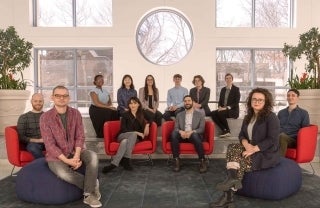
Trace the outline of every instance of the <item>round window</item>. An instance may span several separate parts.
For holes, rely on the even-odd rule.
[[[146,15],[142,20],[138,26],[136,34],[136,40],[137,46],[140,52],[145,59],[152,63],[159,65],[169,65],[174,64],[178,62],[184,58],[192,48],[193,40],[193,35],[191,26],[187,19],[181,14],[173,10],[167,9],[158,9]]]

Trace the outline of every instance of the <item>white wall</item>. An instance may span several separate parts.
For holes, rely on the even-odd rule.
[[[5,28],[10,25],[15,26],[19,34],[26,39],[34,44],[35,47],[113,47],[114,51],[114,88],[117,89],[121,83],[122,76],[129,72],[133,77],[136,88],[143,86],[145,75],[152,73],[155,77],[157,85],[160,90],[160,100],[166,100],[166,91],[173,86],[172,77],[174,73],[181,73],[183,77],[182,85],[189,89],[193,86],[191,82],[194,74],[200,74],[205,78],[207,87],[211,88],[211,100],[215,100],[215,47],[249,47],[282,48],[284,42],[296,44],[298,39],[298,35],[306,31],[311,27],[316,26],[320,26],[320,20],[318,13],[320,6],[320,0],[297,0],[297,15],[296,28],[292,29],[267,29],[235,28],[231,29],[219,28],[214,28],[215,6],[215,1],[209,0],[113,0],[113,21],[114,26],[111,28],[38,28],[32,27],[31,19],[31,0],[0,0],[0,27]],[[174,8],[184,14],[191,23],[194,31],[194,44],[192,50],[181,62],[171,66],[157,66],[146,61],[139,53],[136,46],[135,35],[135,31],[139,21],[145,13],[157,7],[165,7]],[[27,71],[24,78],[33,79],[33,65]]]

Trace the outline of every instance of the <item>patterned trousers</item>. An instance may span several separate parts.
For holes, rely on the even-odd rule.
[[[229,165],[236,164],[238,165],[235,165],[239,167],[237,176],[239,180],[242,180],[243,177],[245,172],[249,172],[252,171],[252,163],[251,156],[249,156],[246,158],[242,156],[242,152],[246,150],[245,149],[243,145],[239,143],[233,143],[228,145],[226,156],[227,164],[227,168],[228,166]]]

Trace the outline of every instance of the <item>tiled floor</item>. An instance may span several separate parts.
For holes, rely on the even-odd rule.
[[[0,180],[10,175],[11,171],[13,166],[9,163],[7,159],[0,159]],[[315,175],[316,175],[320,176],[320,163],[318,162],[313,162],[312,161],[311,166],[310,163],[302,164],[300,164],[301,167],[309,172],[312,172],[312,168],[313,166],[314,172],[315,170]],[[19,167],[15,167],[14,172],[20,171],[18,170],[20,169]]]

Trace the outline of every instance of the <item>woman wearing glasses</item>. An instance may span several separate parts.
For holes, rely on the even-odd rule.
[[[118,112],[117,112],[115,107],[113,107],[111,99],[110,94],[107,90],[103,89],[102,87],[104,83],[104,79],[103,75],[99,74],[94,77],[94,81],[93,83],[96,87],[90,91],[91,104],[89,108],[89,115],[98,138],[103,138],[103,128],[105,121],[119,120]]]
[[[230,207],[234,206],[233,202],[233,194],[237,189],[241,189],[242,185],[241,181],[245,172],[255,171],[276,166],[279,162],[280,157],[279,150],[279,144],[278,137],[280,129],[279,121],[275,113],[273,113],[273,101],[272,94],[267,89],[259,88],[255,88],[250,93],[246,101],[247,113],[243,121],[240,133],[239,134],[239,143],[230,144],[227,149],[226,158],[227,162],[226,166],[227,170],[227,178],[222,182],[217,184],[216,189],[224,192],[222,196],[217,201],[210,204],[210,208],[223,207]]]
[[[159,102],[159,91],[157,87],[156,86],[154,77],[151,75],[147,75],[145,79],[145,86],[139,89],[139,98],[142,105],[143,110],[145,118],[148,120],[156,122],[158,126],[160,126],[162,122],[162,114],[159,110],[158,112]]]

